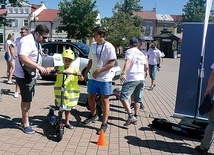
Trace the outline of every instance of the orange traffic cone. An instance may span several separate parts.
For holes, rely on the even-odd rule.
[[[106,146],[107,145],[104,133],[103,129],[102,128],[98,139],[97,145],[100,146]]]

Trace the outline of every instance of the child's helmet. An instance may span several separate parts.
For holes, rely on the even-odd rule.
[[[74,53],[72,50],[68,49],[67,49],[63,51],[62,54],[63,59],[65,56],[65,58],[69,58],[73,60],[74,60],[74,56],[75,58]]]

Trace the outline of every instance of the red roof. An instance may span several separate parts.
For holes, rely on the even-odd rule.
[[[144,10],[146,11],[133,12],[133,14],[140,17],[144,19],[156,20],[156,12],[154,11],[148,11]]]
[[[7,13],[7,9],[0,9],[0,15],[3,15]]]
[[[175,20],[173,21],[182,22],[183,20],[183,19],[182,15],[169,15]]]
[[[54,19],[58,16],[59,10],[53,9],[45,9],[38,15],[39,21],[47,22],[45,21],[54,21]]]

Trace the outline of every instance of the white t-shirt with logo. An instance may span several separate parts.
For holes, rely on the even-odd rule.
[[[127,82],[134,81],[145,80],[145,75],[144,66],[147,62],[146,57],[137,47],[135,47],[128,49],[126,52],[125,56],[125,60],[130,59],[131,59],[131,64],[129,69],[127,70],[126,75],[126,80]]]
[[[22,38],[21,38],[20,42],[20,46],[18,46],[18,51],[19,51],[18,55],[24,55],[29,57],[32,61],[36,62],[39,50],[38,52],[38,43],[37,45],[34,39],[33,34],[30,34],[26,36]],[[15,76],[20,78],[24,78],[24,73],[18,58],[17,57],[15,64],[15,69],[14,74]],[[38,63],[40,66],[42,62],[42,58],[40,53],[39,55]],[[41,45],[39,43],[39,49],[41,49]]]
[[[103,67],[107,65],[109,60],[115,60],[117,59],[115,49],[113,45],[107,41],[105,41],[102,45],[98,45],[97,42],[93,43],[91,46],[88,58],[92,60],[92,65],[90,70],[89,79],[93,79],[99,81],[108,82],[112,81],[112,74],[114,74],[110,72],[110,70],[105,71],[100,73],[96,79],[93,78],[92,74],[98,69]]]

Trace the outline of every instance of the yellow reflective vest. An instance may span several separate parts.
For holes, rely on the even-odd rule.
[[[63,97],[62,104],[65,104],[67,106],[73,106],[77,105],[79,97],[80,89],[78,83],[78,76],[72,75],[67,75],[67,77],[65,76],[64,75],[65,79],[64,83],[65,91],[62,93],[64,94]],[[57,74],[56,79],[56,81],[54,85],[54,92],[56,101],[59,105],[61,102],[61,94],[63,78],[63,74]],[[71,67],[70,66],[67,70],[66,68],[66,72],[75,73],[79,72],[79,70],[75,68]],[[64,66],[60,66],[59,68],[60,72],[64,72],[65,71]]]

